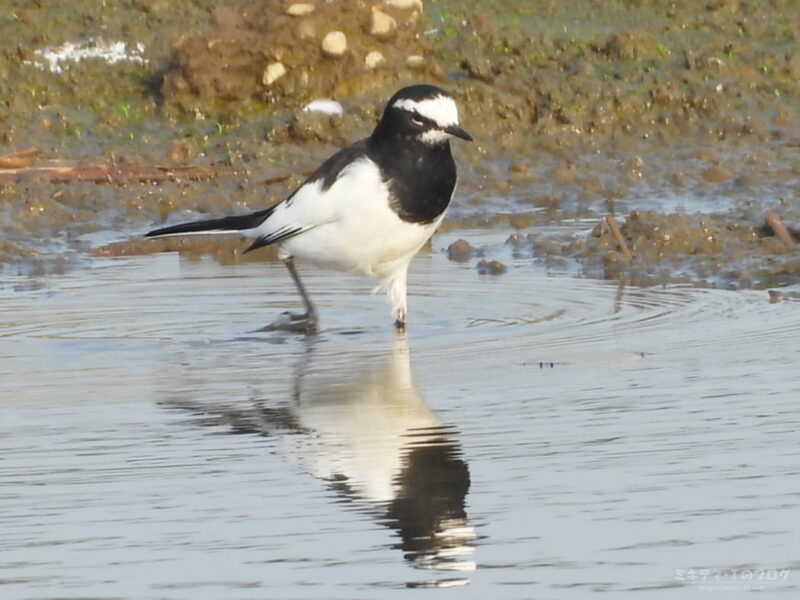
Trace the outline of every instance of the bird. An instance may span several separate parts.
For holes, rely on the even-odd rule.
[[[474,139],[459,124],[458,106],[452,96],[439,87],[429,84],[415,84],[399,90],[388,100],[372,134],[332,154],[289,196],[272,206],[252,213],[191,222],[157,228],[144,235],[149,238],[195,234],[238,234],[252,240],[244,253],[275,244],[306,309],[301,314],[285,313],[263,330],[285,330],[312,333],[318,328],[318,313],[295,267],[295,257],[322,267],[357,273],[379,279],[373,292],[384,292],[388,296],[396,329],[405,329],[407,315],[407,272],[412,259],[438,228],[451,201],[456,186],[457,172],[450,146],[453,137],[469,141]]]

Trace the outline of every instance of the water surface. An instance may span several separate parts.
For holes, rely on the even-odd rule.
[[[464,586],[468,597],[526,598],[554,597],[706,598],[712,590],[738,598],[749,585],[785,597],[797,597],[800,547],[795,524],[799,506],[796,385],[797,303],[769,303],[766,292],[731,292],[678,286],[642,289],[599,281],[545,276],[519,261],[500,277],[482,276],[435,253],[418,258],[412,267],[409,336],[394,335],[383,298],[368,296],[369,282],[335,273],[305,270],[322,315],[322,332],[313,339],[251,332],[297,302],[281,265],[249,264],[224,268],[210,261],[186,262],[173,255],[94,261],[92,269],[38,280],[7,276],[0,291],[0,596],[7,598],[374,598],[394,595],[442,596],[441,587]]]

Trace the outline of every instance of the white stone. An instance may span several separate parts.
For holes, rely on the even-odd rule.
[[[384,56],[381,52],[376,50],[371,50],[365,57],[364,61],[366,68],[371,70],[375,68],[385,61]]]
[[[374,7],[372,8],[371,19],[370,34],[376,37],[386,37],[392,34],[397,29],[397,24],[394,18],[388,14]]]
[[[404,9],[416,8],[422,12],[422,0],[383,0],[385,4],[394,8],[405,10]]]
[[[310,3],[296,3],[290,5],[286,10],[286,14],[293,16],[305,16],[314,12],[316,7]]]
[[[340,31],[331,31],[325,35],[322,41],[322,50],[326,55],[336,57],[342,56],[347,51],[347,40],[345,34]]]
[[[286,67],[281,62],[276,62],[268,65],[265,70],[262,77],[262,83],[268,86],[270,85],[285,75],[287,71]]]
[[[419,55],[412,55],[407,57],[406,64],[410,67],[419,67],[423,65],[425,61],[423,56]]]
[[[329,115],[338,115],[343,114],[343,107],[339,102],[329,99],[316,99],[302,108],[303,112],[317,112]]]

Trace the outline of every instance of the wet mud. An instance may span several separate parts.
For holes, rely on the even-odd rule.
[[[9,158],[0,162],[0,262],[20,272],[42,273],[81,266],[92,255],[108,256],[177,249],[192,257],[210,253],[225,263],[243,262],[240,243],[196,240],[142,242],[137,234],[162,222],[258,209],[285,197],[317,163],[336,149],[369,133],[388,94],[401,85],[426,79],[446,86],[458,99],[464,124],[478,143],[456,149],[462,181],[442,232],[492,227],[506,243],[452,253],[478,271],[501,274],[511,256],[524,256],[551,269],[645,285],[673,281],[728,287],[768,287],[794,281],[798,268],[795,248],[765,223],[765,213],[773,212],[790,233],[800,228],[800,55],[797,50],[800,13],[791,1],[615,2],[469,3],[454,0],[442,3],[392,2],[366,7],[328,3],[130,2],[96,10],[93,3],[56,4],[15,1],[0,18],[10,33],[0,46],[0,153]],[[135,165],[212,169],[216,176],[206,180],[110,181],[55,180],[40,167],[61,162],[81,168]],[[102,40],[123,40],[120,59],[59,60],[56,72],[44,56],[78,40],[97,50]],[[341,115],[303,112],[302,106],[318,97],[334,97],[345,106]],[[605,224],[607,215],[616,220],[630,255]],[[13,152],[33,145],[38,155],[14,159]]]

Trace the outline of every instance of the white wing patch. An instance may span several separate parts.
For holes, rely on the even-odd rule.
[[[336,203],[330,201],[329,194],[322,191],[322,178],[301,187],[288,199],[276,206],[272,214],[259,226],[242,233],[252,238],[261,238],[267,243],[274,243],[330,221],[336,218]]]
[[[394,274],[400,269],[405,269],[413,256],[430,236],[438,224],[420,224],[403,222],[392,208],[388,190],[375,163],[366,157],[355,161],[342,170],[337,179],[329,188],[322,190],[322,179],[302,186],[289,201],[277,206],[272,215],[258,227],[245,232],[249,237],[275,239],[285,253],[321,265],[383,278]]]
[[[440,95],[435,97],[417,101],[406,98],[402,98],[394,102],[393,107],[412,112],[416,112],[436,123],[441,129],[453,125],[457,125],[459,122],[457,106],[454,100],[447,96]]]

